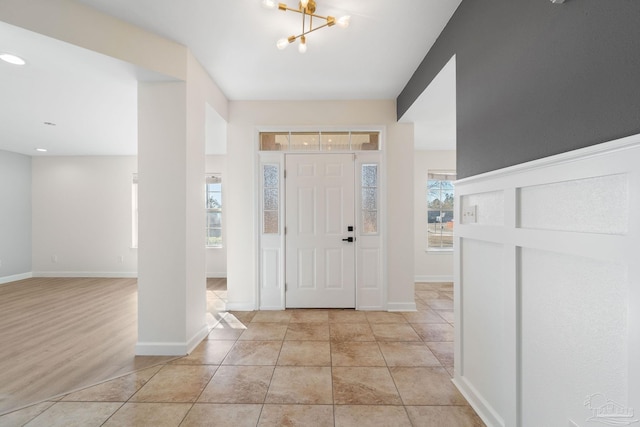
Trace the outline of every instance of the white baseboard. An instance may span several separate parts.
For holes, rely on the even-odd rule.
[[[187,349],[187,343],[153,342],[137,342],[135,348],[135,356],[184,356],[188,354]]]
[[[137,278],[138,274],[137,272],[106,272],[72,271],[38,271],[33,273],[33,277],[71,278]]]
[[[279,306],[263,306],[259,308],[259,310],[266,311],[278,311],[285,310],[285,307]]]
[[[425,275],[423,276],[415,276],[414,278],[414,282],[417,283],[434,283],[451,282],[455,281],[453,275],[445,275],[437,276],[429,275]]]
[[[245,302],[227,302],[226,306],[228,311],[255,311],[256,309],[255,305],[253,303]]]
[[[186,351],[189,355],[200,343],[204,339],[208,336],[209,332],[209,327],[206,323],[187,343]]]
[[[28,279],[34,277],[32,272],[28,272],[30,273],[25,273],[8,276],[0,277],[0,285],[4,284],[21,280]]]
[[[388,304],[387,302],[387,311],[392,312],[408,312],[417,311],[417,308],[415,302],[397,303],[393,303],[389,302]]]
[[[384,311],[385,309],[383,307],[379,306],[360,306],[356,308],[359,311]]]
[[[227,273],[225,272],[207,272],[206,277],[209,278],[222,278],[226,279],[227,277]]]
[[[505,424],[501,417],[491,407],[486,401],[468,381],[463,377],[457,377],[451,380],[485,424],[489,427],[504,427]]]
[[[192,338],[185,342],[137,342],[135,348],[135,355],[140,356],[184,356],[192,352],[203,339],[208,335],[209,331],[208,325],[205,324]]]

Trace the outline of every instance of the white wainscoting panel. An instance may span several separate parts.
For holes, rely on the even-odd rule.
[[[524,228],[608,234],[625,234],[628,230],[628,186],[626,174],[610,175],[528,187],[520,189],[520,227]]]
[[[505,405],[503,393],[494,386],[496,379],[500,377],[505,362],[502,348],[505,338],[502,326],[506,320],[504,312],[504,297],[503,246],[498,244],[469,239],[461,239],[461,257],[467,262],[462,272],[460,293],[464,301],[474,301],[462,305],[461,314],[465,327],[465,332],[461,340],[462,359],[461,371],[465,379],[472,383],[478,392],[482,394],[487,401],[491,402],[494,411],[499,414],[503,412]],[[494,334],[486,334],[490,330]]]
[[[597,260],[524,248],[521,252],[521,289],[522,311],[521,318],[522,418],[525,426],[555,425],[565,413],[575,420],[585,421],[585,397],[598,394],[617,402],[628,402],[628,379],[627,320],[628,282],[626,266]]]
[[[456,330],[454,382],[488,426],[529,427],[634,423],[640,410],[640,134],[462,180],[456,183],[457,216],[476,205],[476,221],[456,224],[454,239],[454,298]]]

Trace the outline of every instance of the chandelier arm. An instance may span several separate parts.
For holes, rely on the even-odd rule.
[[[306,15],[306,9],[303,9],[302,14],[302,31],[303,35],[305,33]]]
[[[289,8],[291,7],[286,6],[286,7],[279,9],[285,11],[289,11],[298,13],[310,16],[311,17],[319,18],[325,20],[326,22],[329,18],[328,16],[324,16],[313,13],[309,13],[302,11],[304,10]]]
[[[303,12],[299,9],[294,9],[289,7],[282,3],[280,3],[279,8],[279,10],[285,11],[289,11],[301,13]]]
[[[329,24],[327,23],[320,26],[309,30],[302,33],[298,35],[294,36],[294,40],[306,35],[322,28],[329,26]]]
[[[328,16],[324,16],[316,14],[311,14],[307,13],[307,15],[317,18],[318,18],[322,19],[326,21],[330,18]]]
[[[320,26],[310,29],[300,36],[305,35],[305,36],[310,33],[325,27],[329,26],[329,24],[327,23]]]

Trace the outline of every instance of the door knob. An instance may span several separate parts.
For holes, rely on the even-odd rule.
[[[350,242],[354,242],[355,238],[353,237],[349,237],[341,240],[343,241]]]

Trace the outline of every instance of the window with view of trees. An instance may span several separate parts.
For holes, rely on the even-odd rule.
[[[206,176],[206,247],[222,247],[222,180],[220,175],[214,174]]]
[[[428,249],[453,249],[454,206],[454,182],[456,178],[455,172],[429,172],[427,184],[427,213]]]

